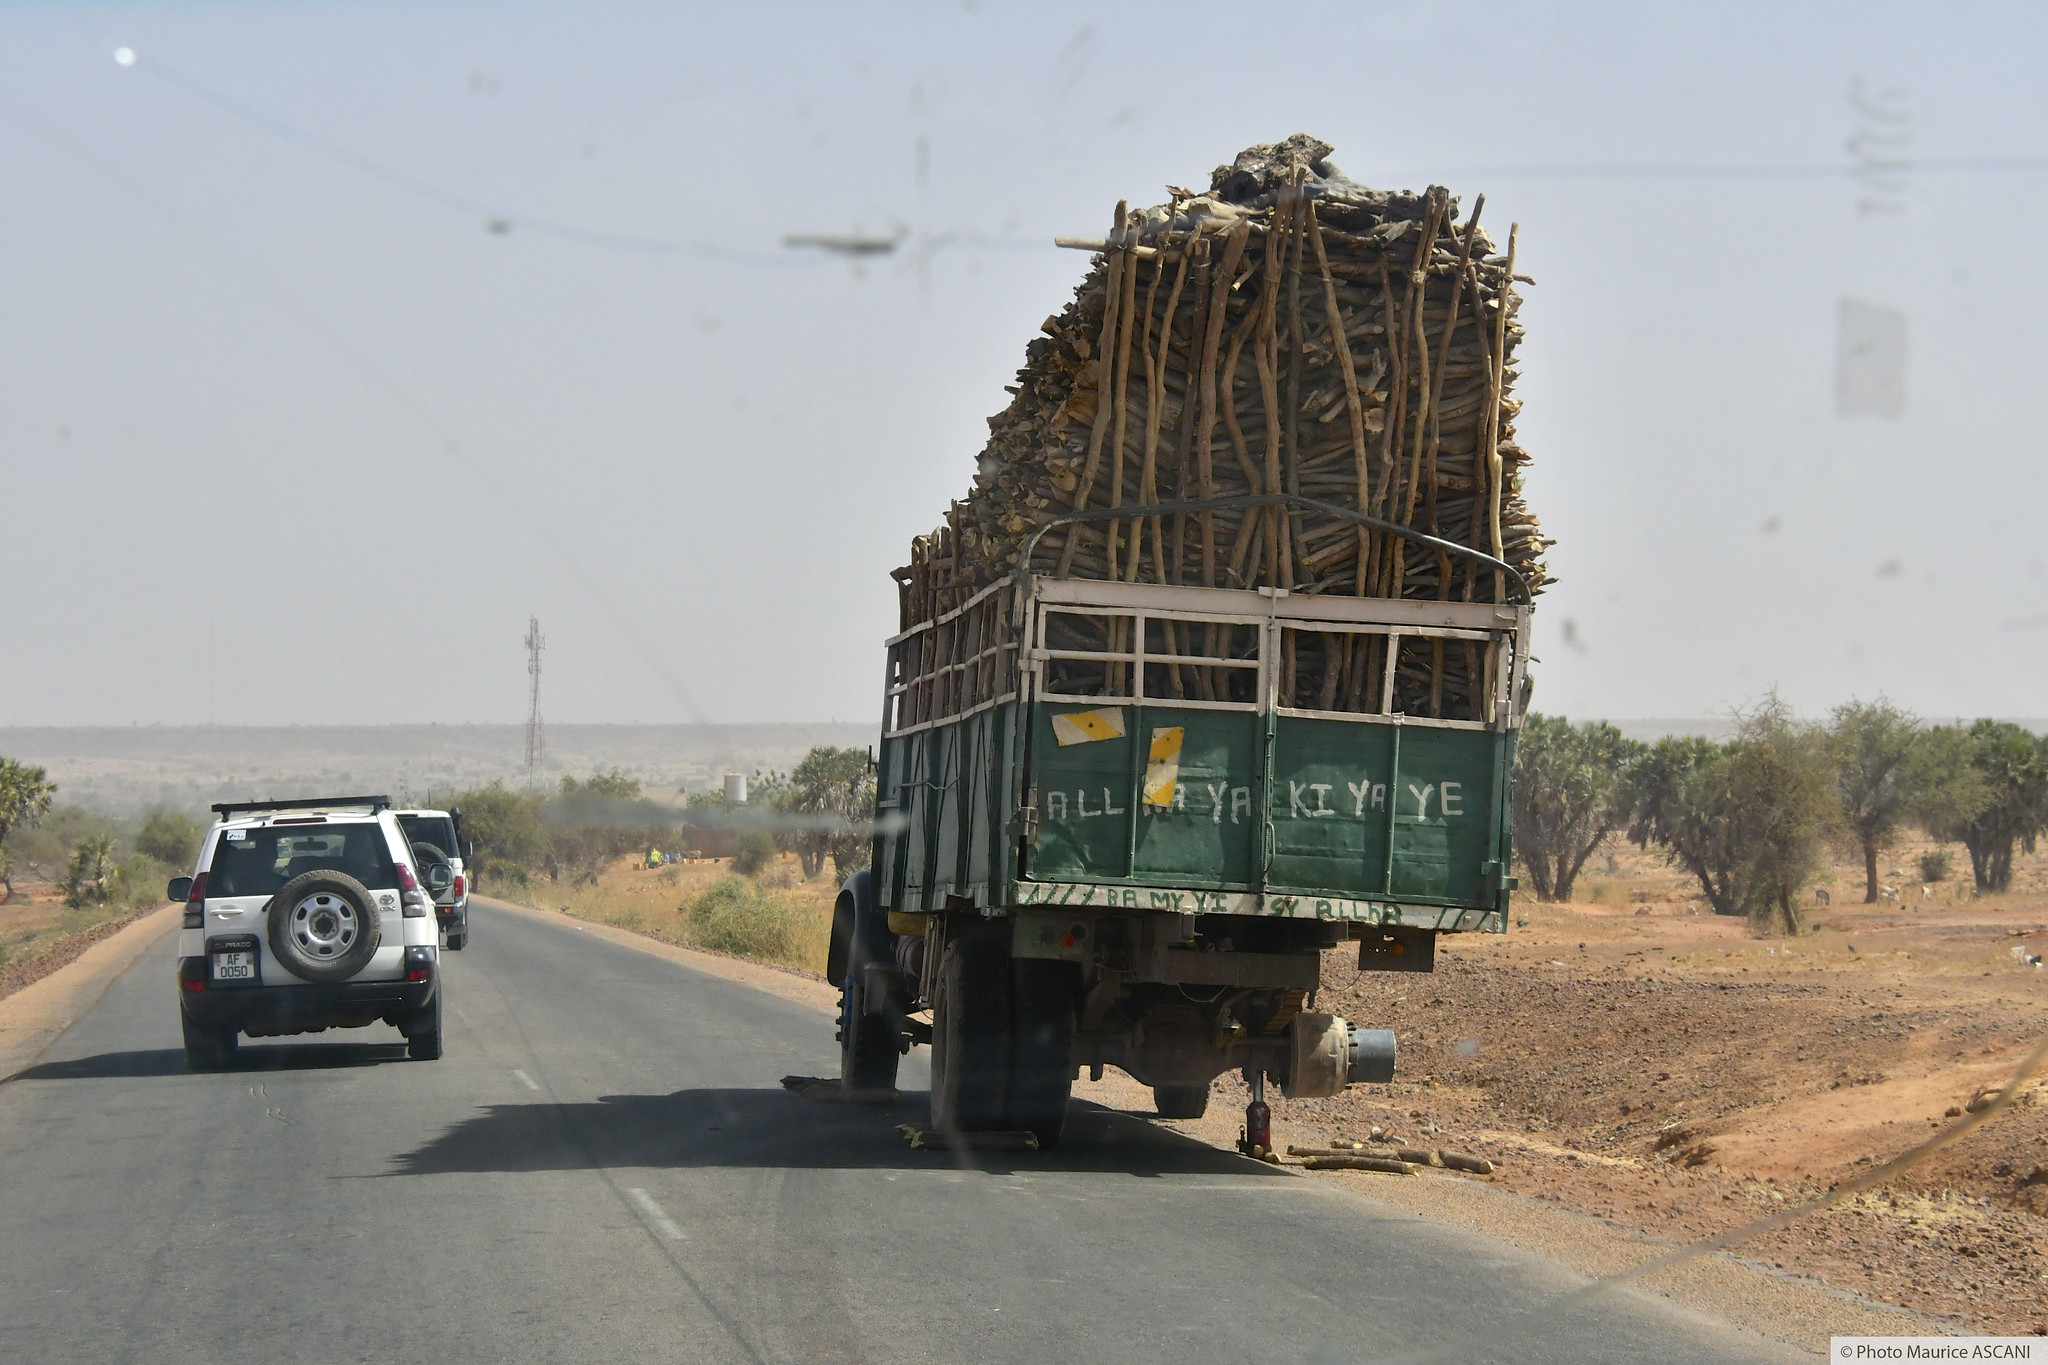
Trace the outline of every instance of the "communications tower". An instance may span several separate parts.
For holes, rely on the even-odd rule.
[[[530,789],[540,786],[544,756],[544,734],[538,699],[541,670],[541,652],[544,647],[544,640],[540,633],[537,618],[530,616],[528,633],[524,642],[528,652],[529,692],[529,707],[526,725],[525,750],[526,785]]]

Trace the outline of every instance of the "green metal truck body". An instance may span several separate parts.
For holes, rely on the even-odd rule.
[[[888,709],[879,759],[875,894],[883,908],[910,913],[1064,906],[1337,920],[1439,931],[1504,930],[1511,858],[1511,783],[1528,609],[1019,577],[889,641]],[[1275,683],[1293,633],[1382,636],[1389,659],[1407,646],[1470,645],[1498,658],[1490,715],[1461,719],[1281,707]],[[1220,664],[1188,664],[1186,652],[1153,656],[1145,647],[1170,624],[1190,633],[1221,626],[1256,644]],[[1234,701],[1154,695],[1175,671],[1201,667],[1243,678]],[[1113,623],[1102,635],[1129,640],[1126,650],[1059,650],[1060,623],[1075,616]],[[1086,693],[1064,691],[1052,664],[1072,660],[1107,682]]]

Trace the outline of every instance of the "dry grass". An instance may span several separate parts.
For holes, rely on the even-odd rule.
[[[642,933],[663,940],[759,960],[823,975],[829,943],[831,914],[839,883],[829,874],[805,883],[794,858],[786,855],[750,879],[733,874],[729,858],[647,871],[636,859],[622,859],[606,867],[595,884],[535,881],[522,891],[503,893],[527,904]]]
[[[156,900],[139,897],[77,908],[66,907],[62,889],[53,883],[32,881],[18,874],[13,899],[0,904],[0,964],[28,962],[60,945],[69,936],[90,930],[102,924],[129,916],[138,905],[154,904]]]

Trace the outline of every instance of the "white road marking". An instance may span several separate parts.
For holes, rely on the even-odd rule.
[[[522,1069],[513,1069],[512,1073],[528,1090],[539,1091],[541,1087]]]
[[[671,1240],[678,1241],[686,1240],[681,1230],[666,1214],[657,1203],[643,1188],[634,1187],[627,1192],[647,1215],[649,1219],[661,1233]]]

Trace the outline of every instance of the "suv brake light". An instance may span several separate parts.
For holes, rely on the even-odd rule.
[[[453,897],[459,903],[465,895],[466,881],[464,874],[456,874],[453,883]]]
[[[207,873],[199,872],[193,877],[182,918],[182,928],[203,928],[203,909],[206,892]]]
[[[420,891],[417,880],[411,870],[403,862],[396,865],[397,876],[401,890],[401,914],[407,918],[424,917],[427,913],[427,901],[425,895]]]

